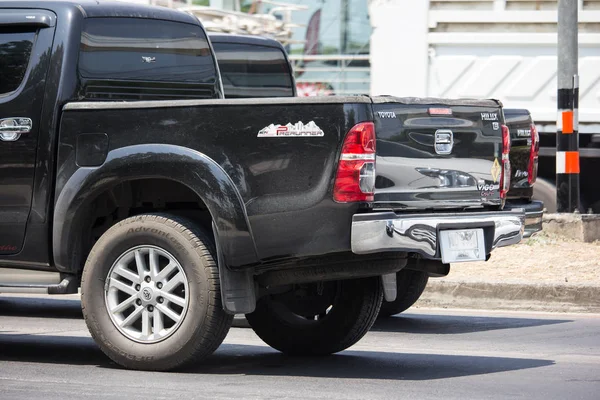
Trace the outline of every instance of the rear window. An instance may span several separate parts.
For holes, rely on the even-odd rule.
[[[93,18],[85,20],[81,41],[79,64],[79,72],[82,77],[92,79],[109,79],[129,81],[144,81],[212,83],[217,79],[214,62],[206,36],[200,26],[169,21],[131,18]]]
[[[9,93],[18,89],[25,75],[29,61],[36,33],[29,30],[17,29],[19,28],[0,27],[0,95]]]
[[[272,97],[294,97],[291,74],[289,65],[282,50],[271,47],[244,44],[224,43],[213,43],[223,83],[225,97],[229,98]]]

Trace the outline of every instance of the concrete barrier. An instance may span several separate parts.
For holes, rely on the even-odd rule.
[[[570,238],[578,241],[587,242],[592,242],[600,240],[600,215],[592,214],[545,214],[543,218],[543,231],[549,234],[554,234]]]
[[[559,285],[537,284],[521,284],[449,281],[441,279],[442,280],[430,280],[424,293],[415,306],[419,307],[458,308],[501,310],[543,311],[554,312],[575,312],[600,313],[600,287],[591,285]]]

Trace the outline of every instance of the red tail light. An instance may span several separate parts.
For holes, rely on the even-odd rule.
[[[428,111],[430,115],[452,115],[452,109],[450,108],[429,108]]]
[[[375,130],[373,122],[364,122],[356,125],[347,133],[343,145],[335,181],[333,193],[333,197],[336,202],[349,202],[370,201],[374,201],[375,171]]]
[[[506,198],[508,192],[510,187],[511,171],[511,166],[509,156],[511,144],[510,137],[510,133],[509,129],[506,125],[502,125],[502,149],[501,166],[502,170],[500,180],[500,198]]]
[[[528,183],[531,185],[535,183],[537,177],[538,171],[538,165],[539,143],[539,134],[535,125],[536,124],[531,124],[531,144],[529,161],[528,176]]]

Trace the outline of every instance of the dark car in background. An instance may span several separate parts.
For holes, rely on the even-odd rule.
[[[512,169],[511,186],[507,196],[507,202],[504,208],[521,208],[526,210],[526,224],[524,237],[528,237],[542,229],[542,219],[545,201],[533,200],[534,192],[534,185],[537,181],[538,170],[539,136],[534,122],[529,111],[525,109],[514,109],[504,108],[505,122],[510,131],[511,143],[510,160]]]

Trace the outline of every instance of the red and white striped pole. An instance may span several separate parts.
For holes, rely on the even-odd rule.
[[[580,198],[579,177],[580,170],[579,155],[578,114],[579,90],[578,67],[578,0],[559,0],[558,5],[558,87],[557,100],[558,114],[557,118],[556,163],[557,211],[572,213],[579,209]]]

